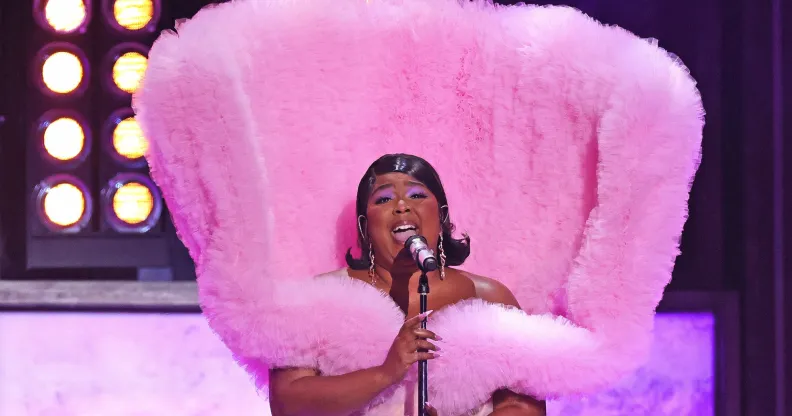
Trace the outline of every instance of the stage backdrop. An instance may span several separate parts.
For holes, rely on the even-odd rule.
[[[29,416],[229,416],[270,415],[266,398],[258,396],[243,371],[236,366],[226,349],[209,330],[203,317],[196,313],[159,314],[153,313],[71,312],[0,312],[0,415]],[[650,362],[631,377],[611,390],[592,397],[565,400],[549,403],[549,416],[607,416],[638,415],[709,416],[715,414],[714,375],[715,338],[713,314],[703,313],[662,313],[656,317],[656,338]]]

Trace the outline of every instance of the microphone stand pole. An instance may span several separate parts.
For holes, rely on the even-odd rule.
[[[428,368],[426,360],[420,360],[418,364],[419,366],[418,392],[419,416],[427,416],[426,405],[428,398]],[[427,312],[427,296],[429,292],[429,286],[428,279],[426,272],[422,271],[419,281],[418,288],[420,303],[420,314]],[[425,317],[420,324],[422,329],[426,329],[427,324],[427,320]],[[423,349],[420,349],[421,352],[427,352]]]

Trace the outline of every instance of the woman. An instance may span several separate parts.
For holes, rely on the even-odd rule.
[[[604,25],[568,7],[499,7],[485,2],[320,0],[282,1],[247,0],[227,3],[202,12],[160,37],[151,49],[146,77],[133,102],[149,145],[147,159],[181,237],[196,264],[201,305],[210,325],[262,389],[269,385],[276,414],[364,413],[399,414],[414,410],[413,364],[417,346],[430,347],[429,400],[442,416],[495,412],[525,412],[531,399],[497,391],[506,387],[519,394],[542,398],[582,395],[607,388],[642,365],[650,348],[654,312],[671,275],[686,214],[689,187],[698,165],[702,130],[701,101],[688,71],[661,49],[619,28]],[[469,270],[485,270],[507,284],[520,303],[493,281],[449,269],[466,258],[467,240],[453,241],[445,197],[432,170],[414,162],[382,163],[366,176],[358,202],[358,219],[346,209],[351,196],[338,186],[359,179],[359,162],[396,151],[431,153],[434,166],[454,174],[443,185],[461,197],[452,213],[476,239],[476,253],[464,262]],[[401,242],[410,231],[422,234],[447,258],[446,280],[431,275],[431,328],[440,338],[415,330],[415,316],[413,268],[400,256]],[[345,270],[317,279],[318,274],[341,267],[356,232],[362,241],[363,255]],[[413,219],[416,229],[395,229],[397,214]],[[371,276],[366,260],[373,253]]]
[[[470,253],[470,238],[453,239],[454,226],[450,219],[446,195],[437,172],[429,163],[419,157],[403,154],[383,155],[369,167],[358,187],[356,203],[361,258],[354,258],[349,250],[346,256],[348,268],[329,273],[323,276],[346,276],[369,284],[388,294],[406,315],[405,323],[396,337],[384,362],[380,366],[333,377],[324,377],[316,370],[308,368],[272,370],[270,376],[270,398],[273,416],[349,414],[358,411],[387,388],[402,383],[409,370],[420,359],[442,359],[442,335],[420,328],[419,301],[416,289],[420,272],[403,246],[411,235],[423,235],[439,255],[440,269],[428,274],[431,291],[428,297],[428,310],[437,310],[465,299],[478,298],[494,303],[519,308],[519,304],[510,290],[498,281],[451,268],[463,264]],[[493,393],[491,405],[482,407],[477,414],[507,415],[545,415],[545,403],[504,389]],[[401,394],[371,410],[372,414],[416,414],[415,383],[406,383]],[[430,414],[438,414],[429,405]]]

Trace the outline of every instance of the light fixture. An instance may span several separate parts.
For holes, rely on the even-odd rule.
[[[38,139],[45,157],[51,161],[59,164],[83,162],[90,150],[90,132],[86,122],[80,115],[75,112],[66,110],[54,110],[44,114],[38,121]]]
[[[107,76],[105,84],[111,90],[117,94],[127,96],[135,92],[138,88],[142,80],[148,64],[148,50],[145,46],[134,43],[122,43],[111,49],[105,60],[105,65]]]
[[[42,91],[50,95],[58,96],[82,93],[87,86],[88,68],[88,63],[82,51],[74,45],[66,43],[52,43],[45,46],[39,53],[36,59],[37,82]]]
[[[104,0],[103,12],[106,20],[118,31],[127,33],[134,32],[145,32],[149,33],[155,31],[160,15],[161,4],[159,0]]]
[[[36,188],[35,193],[36,205],[41,222],[52,231],[61,232],[77,232],[84,228],[90,220],[92,212],[92,200],[87,188],[83,182],[71,175],[60,174],[49,177],[40,183]]]
[[[106,148],[112,158],[124,166],[136,168],[145,166],[146,162],[144,157],[148,149],[148,141],[144,136],[141,128],[134,115],[132,109],[128,108],[123,108],[115,112],[110,116],[105,125],[104,132],[107,142]]]
[[[34,13],[35,19],[41,27],[51,32],[58,34],[85,33],[85,32],[91,17],[91,4],[90,0],[36,0],[34,3]]]
[[[105,217],[111,228],[121,233],[145,233],[152,229],[159,221],[162,210],[162,199],[159,191],[151,179],[143,175],[134,173],[121,173],[111,180],[108,185],[102,192]]]

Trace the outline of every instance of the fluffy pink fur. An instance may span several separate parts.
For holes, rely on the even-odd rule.
[[[472,254],[465,268],[501,280],[514,291],[525,312],[476,301],[461,302],[434,315],[428,325],[446,339],[445,356],[430,365],[431,402],[445,415],[459,415],[486,401],[494,390],[504,387],[541,397],[585,393],[609,385],[641,364],[650,342],[654,310],[670,277],[686,212],[689,186],[698,164],[703,121],[700,99],[687,70],[657,47],[619,28],[604,26],[573,9],[554,7],[502,7],[445,0],[331,0],[239,1],[205,10],[156,42],[141,92],[135,98],[136,110],[151,144],[148,158],[154,178],[163,190],[180,235],[196,261],[202,305],[214,330],[263,385],[268,367],[309,366],[333,375],[380,364],[404,317],[390,299],[368,285],[345,278],[312,276],[343,266],[342,255],[355,241],[353,201],[356,186],[366,167],[382,153],[405,152],[424,156],[439,170],[449,195],[452,220],[472,237]]]

